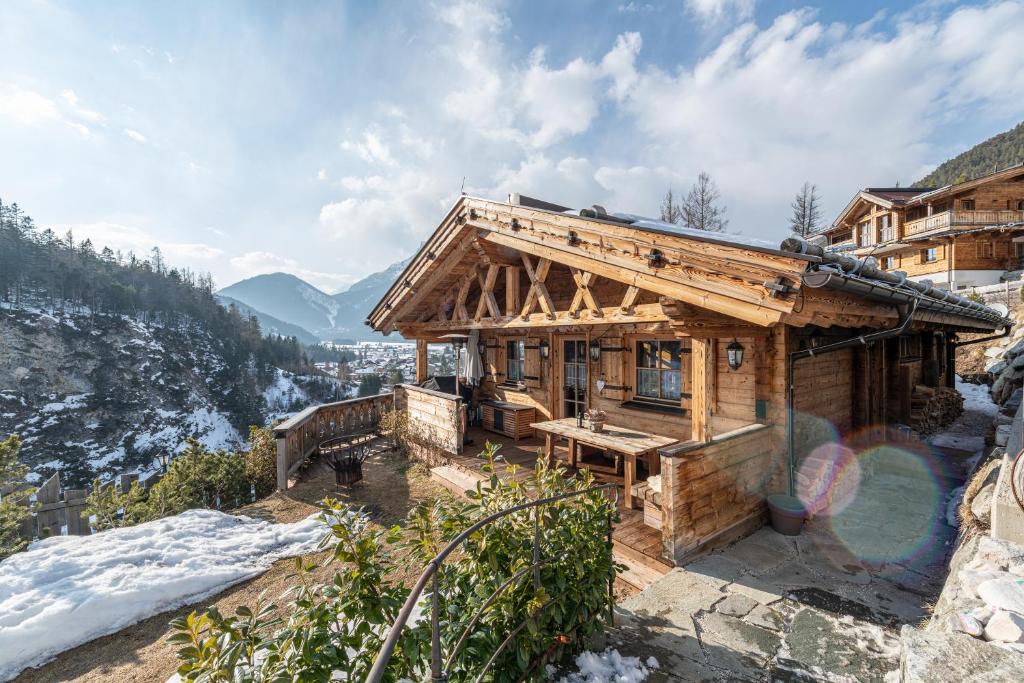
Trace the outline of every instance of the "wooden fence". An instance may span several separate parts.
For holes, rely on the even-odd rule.
[[[456,395],[423,388],[413,385],[396,385],[395,390],[395,410],[407,411],[409,435],[422,442],[427,443],[439,449],[445,454],[456,455],[462,452],[464,432],[466,423],[461,398]]]
[[[85,513],[89,489],[62,489],[59,472],[54,474],[35,491],[34,495],[19,494],[17,490],[9,488],[0,490],[0,496],[13,497],[18,504],[31,509],[33,514],[25,518],[19,534],[27,541],[59,535],[90,535],[92,531],[88,517]],[[118,486],[126,492],[133,482],[139,480],[139,474],[128,474],[119,476],[117,483],[111,482],[104,486]],[[151,488],[163,475],[152,473],[142,484],[145,489]]]
[[[332,438],[362,433],[375,429],[380,417],[394,406],[393,394],[388,393],[313,406],[307,408],[274,428],[274,432],[277,443],[277,483],[279,491],[288,489],[288,477],[314,452],[322,441]]]

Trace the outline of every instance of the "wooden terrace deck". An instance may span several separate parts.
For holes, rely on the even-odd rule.
[[[504,463],[520,465],[515,479],[522,481],[529,477],[539,452],[543,452],[544,438],[528,438],[517,441],[503,435],[472,427],[467,434],[474,443],[465,447],[463,455],[451,457],[452,464],[432,469],[432,477],[452,490],[460,493],[475,486],[475,482],[486,478],[481,469],[484,462],[480,455],[487,441],[500,445],[499,454]],[[661,531],[644,524],[642,510],[624,508],[621,489],[619,499],[620,522],[613,527],[613,539],[617,559],[630,568],[621,578],[640,589],[669,572],[671,566],[661,557],[662,543]],[[554,450],[556,458],[565,465],[568,461],[568,451],[565,444],[556,444]],[[610,481],[622,485],[622,478],[595,473],[596,478],[603,482]],[[512,475],[502,470],[498,475],[505,478]]]

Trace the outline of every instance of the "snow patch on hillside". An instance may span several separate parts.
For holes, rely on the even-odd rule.
[[[207,510],[195,510],[129,528],[109,530],[90,536],[53,537],[36,543],[28,550],[0,562],[0,681],[10,680],[27,667],[41,665],[63,651],[125,627],[158,613],[200,600],[266,571],[275,560],[314,551],[328,530],[316,515],[292,524],[279,524]]]
[[[297,384],[295,380],[296,376],[291,373],[277,369],[274,379],[268,387],[264,390],[263,395],[266,402],[269,420],[277,419],[290,412],[296,402],[310,403],[307,391]]]

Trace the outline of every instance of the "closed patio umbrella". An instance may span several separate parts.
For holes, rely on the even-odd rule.
[[[479,331],[474,329],[470,333],[467,348],[467,358],[465,368],[465,376],[468,382],[473,385],[479,385],[484,373],[482,360],[479,350]]]

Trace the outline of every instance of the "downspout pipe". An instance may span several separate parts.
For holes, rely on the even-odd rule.
[[[795,391],[794,370],[796,362],[805,358],[813,357],[856,346],[867,346],[876,341],[898,336],[907,330],[913,322],[920,300],[915,297],[911,302],[898,304],[897,309],[899,317],[895,327],[853,337],[812,349],[811,348],[793,351],[788,354],[787,375],[788,456],[789,466],[789,495],[796,497],[795,408]]]

